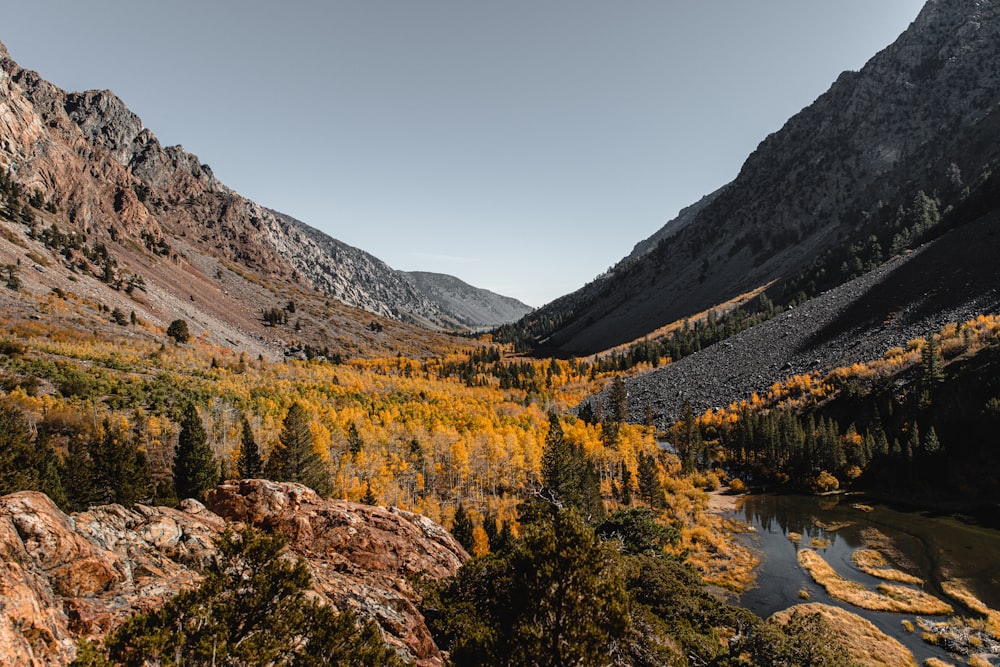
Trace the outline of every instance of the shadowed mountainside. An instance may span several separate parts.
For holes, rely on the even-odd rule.
[[[783,289],[807,289],[809,281],[788,286],[828,251],[843,251],[876,235],[886,252],[895,232],[891,213],[921,193],[934,193],[943,209],[979,188],[997,166],[1000,150],[994,138],[1000,106],[1000,8],[994,3],[938,0],[928,3],[897,41],[872,58],[860,72],[844,72],[829,90],[768,138],[749,156],[736,179],[684,213],[651,238],[657,245],[641,244],[632,255],[588,285],[529,314],[508,334],[511,339],[533,340],[539,351],[565,355],[593,353],[637,339],[664,325],[692,315],[776,280],[774,291],[780,298]],[[827,270],[818,281],[834,279]]]

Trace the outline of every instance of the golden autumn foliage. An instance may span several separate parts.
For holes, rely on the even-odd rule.
[[[317,453],[329,467],[335,496],[357,501],[368,499],[422,513],[436,520],[447,519],[460,499],[475,512],[481,533],[481,514],[489,512],[516,532],[516,504],[540,484],[540,468],[550,409],[563,414],[610,379],[574,361],[507,359],[470,368],[468,345],[437,358],[409,359],[404,357],[355,359],[343,362],[255,360],[196,336],[185,346],[165,345],[150,336],[109,338],[34,322],[9,325],[0,337],[25,348],[17,359],[0,357],[0,371],[12,386],[3,397],[40,423],[53,419],[95,425],[108,416],[126,423],[147,455],[155,483],[167,483],[178,432],[178,406],[190,399],[199,405],[209,443],[224,472],[235,475],[243,417],[247,420],[265,459],[276,444],[289,406],[298,401],[310,416],[309,431]],[[606,501],[612,505],[623,464],[631,473],[634,491],[639,453],[657,453],[651,428],[622,424],[612,446],[606,446],[602,427],[566,414],[561,420],[568,441],[580,447],[594,463]],[[485,548],[484,535],[476,535],[477,552]]]

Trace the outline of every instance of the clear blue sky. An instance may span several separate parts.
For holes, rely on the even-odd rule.
[[[328,1],[186,0],[0,0],[0,36],[14,59],[65,89],[113,89],[166,145],[181,144],[211,166],[222,182],[264,205],[286,212],[401,269],[440,271],[537,306],[583,285],[613,264],[687,205],[732,179],[756,144],[827,89],[842,70],[857,69],[896,38],[918,14],[922,0],[599,0],[332,0]]]

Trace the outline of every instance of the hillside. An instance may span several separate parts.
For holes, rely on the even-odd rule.
[[[991,176],[1000,156],[1000,148],[994,139],[1000,118],[1000,74],[993,65],[1000,59],[1000,8],[994,3],[942,0],[929,3],[897,41],[872,58],[859,72],[846,72],[821,96],[768,138],[748,157],[737,178],[710,198],[688,209],[653,238],[654,249],[641,244],[631,256],[588,285],[532,313],[506,334],[506,339],[564,355],[592,353],[639,338],[664,325],[692,315],[776,280],[769,292],[774,300],[785,304],[844,282],[907,248],[914,247],[939,214],[992,190]],[[958,225],[978,217],[978,211],[951,223]],[[921,209],[916,202],[933,202]]]
[[[640,423],[649,409],[660,428],[665,428],[679,418],[685,400],[699,412],[750,398],[752,393],[764,394],[774,384],[790,376],[880,359],[890,348],[906,346],[909,341],[939,330],[948,323],[968,321],[981,313],[1000,313],[1000,265],[995,261],[1000,244],[1000,214],[994,213],[953,231],[936,240],[767,321],[673,363],[626,380],[629,419]]]
[[[6,182],[4,260],[17,265],[27,250],[43,260],[30,262],[41,269],[28,280],[21,274],[26,289],[42,295],[55,288],[133,311],[143,320],[164,326],[175,317],[187,318],[222,341],[235,341],[254,353],[309,345],[351,355],[367,349],[421,352],[440,345],[441,341],[408,325],[434,330],[465,330],[469,312],[451,313],[419,290],[405,276],[371,255],[331,238],[301,222],[242,197],[216,179],[210,167],[179,146],[165,147],[111,91],[65,92],[17,64],[0,43],[0,169]],[[265,326],[261,312],[293,305],[282,327]],[[142,287],[126,296],[115,294],[129,285]]]
[[[506,297],[489,291],[471,286],[455,277],[444,274],[425,272],[406,272],[405,277],[412,282],[420,293],[425,294],[444,311],[454,314],[463,327],[474,328],[492,327],[515,321],[532,310],[530,306],[510,297]]]

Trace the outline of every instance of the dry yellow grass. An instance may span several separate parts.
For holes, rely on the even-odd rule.
[[[959,601],[972,611],[986,616],[986,631],[994,637],[1000,639],[1000,611],[991,608],[976,597],[969,588],[967,582],[960,580],[948,580],[941,584],[942,589],[946,594]]]
[[[846,579],[834,571],[832,567],[817,553],[810,549],[804,549],[798,552],[798,562],[811,576],[820,585],[833,597],[863,609],[901,613],[931,615],[941,615],[951,613],[951,606],[935,597],[921,591],[907,587],[889,584],[881,584],[876,591],[871,591],[861,584]]]
[[[924,663],[924,667],[956,667],[951,663],[946,662],[937,658],[928,658]]]
[[[856,614],[840,608],[818,603],[808,603],[797,605],[777,613],[771,617],[784,624],[794,611],[808,614],[819,613],[830,626],[833,633],[845,650],[850,660],[864,667],[918,667],[912,655],[900,642],[882,632],[872,623]]]
[[[802,541],[802,534],[797,532],[791,531],[787,533],[788,539],[792,542],[797,545]]]
[[[854,525],[855,522],[851,521],[834,522],[828,523],[814,518],[813,521],[814,525],[828,532],[834,532]]]
[[[821,537],[816,537],[811,539],[811,544],[812,548],[817,549],[825,549],[829,547],[831,543],[829,539]]]
[[[978,655],[974,655],[969,658],[968,663],[969,667],[992,667],[993,663],[986,658],[982,656]]]
[[[923,579],[891,567],[882,553],[874,549],[862,549],[855,551],[852,555],[852,560],[855,566],[862,572],[884,580],[923,586]]]

